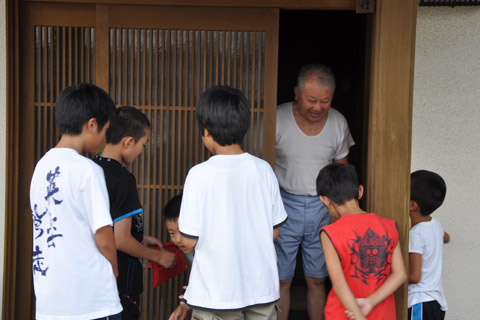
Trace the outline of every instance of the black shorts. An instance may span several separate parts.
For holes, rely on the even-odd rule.
[[[408,309],[408,320],[444,320],[445,316],[445,311],[441,311],[441,307],[437,301],[431,301],[420,303],[414,305]]]
[[[121,314],[122,316],[122,320],[138,320],[140,316],[140,295],[132,295],[120,294],[120,299],[123,310]]]

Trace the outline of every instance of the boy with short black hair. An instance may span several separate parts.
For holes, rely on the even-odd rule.
[[[236,317],[246,319],[276,319],[276,310],[275,303],[279,298],[279,283],[275,251],[273,241],[278,235],[278,228],[287,218],[280,195],[278,182],[272,169],[268,163],[243,151],[241,145],[250,123],[250,106],[241,91],[225,86],[214,86],[203,93],[198,102],[195,115],[201,131],[203,143],[213,155],[206,161],[193,167],[188,173],[185,183],[179,221],[180,231],[183,237],[182,241],[187,248],[195,248],[195,255],[190,275],[189,284],[184,296],[187,303],[193,310],[193,319],[231,319]]]
[[[444,319],[447,308],[447,304],[441,281],[443,243],[449,242],[449,235],[444,230],[440,222],[430,215],[439,208],[445,199],[446,191],[446,184],[442,177],[432,171],[420,170],[411,174],[410,210],[411,226],[409,237],[409,254],[408,319],[417,320]]]
[[[318,197],[323,201],[329,212],[335,222],[322,228],[320,235],[328,271],[333,287],[328,296],[325,308],[325,319],[343,319],[346,313],[350,318],[358,320],[367,318],[372,319],[396,319],[395,304],[393,293],[406,279],[406,273],[398,239],[398,234],[394,221],[366,212],[359,207],[358,199],[363,196],[363,186],[359,185],[355,168],[351,165],[332,163],[323,168],[316,179]]]
[[[191,262],[193,255],[191,258],[191,253],[193,252],[193,248],[188,248],[183,244],[182,240],[183,238],[179,230],[178,219],[179,217],[182,199],[182,194],[178,194],[169,200],[166,205],[164,209],[164,213],[163,217],[165,224],[165,226],[172,242],[181,250],[184,261],[188,268],[191,268]]]
[[[106,319],[119,320],[122,308],[118,296],[115,277],[118,273],[116,251],[108,200],[108,195],[102,170],[99,166],[80,154],[93,152],[103,140],[110,121],[115,113],[114,103],[105,91],[92,84],[83,83],[76,86],[65,88],[58,96],[55,109],[55,119],[58,132],[61,137],[57,145],[46,153],[37,164],[31,181],[30,196],[34,227],[33,234],[33,275],[36,300],[36,319]]]
[[[150,135],[150,123],[148,119],[140,110],[127,106],[117,108],[116,114],[106,134],[106,144],[102,153],[95,156],[94,161],[103,168],[110,201],[110,210],[114,225],[114,233],[117,250],[119,275],[117,281],[120,298],[123,307],[122,320],[131,319],[138,319],[140,315],[140,296],[143,289],[143,273],[142,264],[139,259],[147,259],[167,268],[172,267],[175,263],[176,258],[175,254],[162,250],[156,250],[150,247],[157,246],[162,247],[160,240],[148,235],[144,235],[142,214],[143,210],[139,200],[135,177],[121,164],[130,164],[142,153]]]
[[[183,259],[188,268],[191,269],[192,265],[193,255],[193,248],[188,248],[183,244],[182,240],[183,238],[179,230],[178,221],[181,206],[182,198],[182,194],[178,194],[169,200],[166,205],[164,209],[164,213],[163,217],[167,231],[169,235],[171,240],[181,251]],[[183,320],[187,316],[191,309],[183,300],[183,295],[181,295],[180,298],[181,299],[180,303],[170,316],[168,320]],[[186,286],[183,287],[186,289]]]

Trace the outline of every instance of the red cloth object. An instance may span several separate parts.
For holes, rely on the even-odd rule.
[[[181,253],[177,247],[171,242],[163,244],[163,249],[167,251],[174,252],[177,258],[176,264],[173,268],[167,269],[154,262],[150,261],[148,265],[152,267],[153,279],[153,287],[155,288],[161,284],[178,275],[185,271],[186,269]],[[159,250],[158,246],[156,249]]]

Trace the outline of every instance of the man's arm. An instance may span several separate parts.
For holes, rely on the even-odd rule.
[[[333,163],[348,164],[348,157],[348,156],[341,159],[333,159]]]
[[[403,284],[407,278],[405,267],[400,247],[400,243],[398,243],[393,253],[391,268],[391,273],[382,285],[375,291],[365,299],[357,299],[360,306],[364,315],[368,315],[369,312],[378,304],[389,296]]]
[[[166,268],[170,268],[174,266],[176,262],[176,256],[174,253],[164,250],[157,250],[146,246],[137,241],[131,234],[131,228],[132,218],[128,217],[117,221],[114,225],[114,233],[117,250],[121,251],[131,256],[146,259],[153,261]]]
[[[328,272],[335,292],[345,308],[351,312],[356,320],[367,319],[362,313],[356,300],[347,283],[342,269],[340,260],[336,251],[329,237],[325,232],[321,232],[320,236],[325,258]]]
[[[118,274],[117,255],[114,234],[111,226],[104,226],[96,231],[95,236],[95,240],[98,248],[101,254],[111,263],[114,274],[117,278]]]
[[[422,259],[422,255],[418,253],[409,253],[409,267],[408,282],[411,284],[415,284],[420,282],[421,278]]]
[[[273,240],[276,240],[279,235],[280,229],[280,227],[276,227],[278,228],[274,228],[273,231]]]

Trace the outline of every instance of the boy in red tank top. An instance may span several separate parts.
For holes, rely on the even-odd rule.
[[[351,165],[332,163],[321,170],[317,178],[317,192],[335,222],[323,228],[320,234],[328,271],[333,287],[328,296],[325,308],[325,319],[344,319],[348,317],[352,319],[395,319],[395,303],[393,293],[398,287],[404,283],[407,277],[399,242],[395,222],[372,213],[368,213],[360,208],[358,200],[363,196],[363,186],[359,185],[355,168]]]

